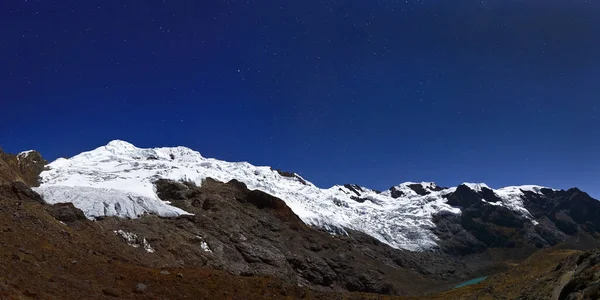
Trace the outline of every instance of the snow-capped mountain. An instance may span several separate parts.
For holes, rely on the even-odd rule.
[[[207,177],[225,182],[235,179],[245,183],[249,188],[263,191],[282,199],[306,224],[324,229],[334,233],[344,233],[348,229],[364,232],[393,247],[411,250],[422,250],[436,247],[438,238],[432,230],[436,225],[433,221],[433,215],[442,213],[461,215],[461,207],[448,205],[447,197],[458,188],[442,188],[431,182],[403,183],[383,192],[379,192],[356,185],[337,185],[327,189],[320,188],[296,174],[277,171],[267,166],[255,166],[245,162],[229,162],[203,157],[199,152],[183,147],[142,149],[123,141],[116,140],[96,149],[67,159],[61,158],[49,164],[47,170],[41,173],[41,186],[36,189],[48,203],[71,202],[91,219],[106,216],[136,218],[146,213],[169,217],[188,213],[158,198],[154,184],[157,179],[165,179],[191,181],[198,185]],[[473,192],[491,191],[495,196],[493,201],[480,200],[496,206],[504,206],[536,224],[530,213],[523,204],[524,192],[540,193],[543,188],[538,186],[526,186],[510,187],[494,190],[483,184],[466,184]]]

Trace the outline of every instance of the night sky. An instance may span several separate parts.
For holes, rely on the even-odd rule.
[[[299,173],[323,188],[338,183],[354,183],[383,190],[404,181],[433,181],[448,187],[464,182],[484,182],[493,187],[521,184],[537,184],[560,188],[576,186],[600,198],[600,2],[572,0],[423,1],[332,1],[224,1],[63,1],[5,0],[0,5],[0,145],[10,153],[35,148],[50,160],[92,149],[118,138],[142,147],[184,145],[199,151],[206,157],[271,166]]]

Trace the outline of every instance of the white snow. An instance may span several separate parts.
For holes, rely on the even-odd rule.
[[[468,183],[466,182],[462,184],[465,185],[471,189],[477,192],[481,192],[483,188],[492,189],[484,183]]]
[[[34,152],[34,150],[28,150],[26,151],[21,152],[17,155],[17,159],[19,160],[27,157],[30,153]]]
[[[327,189],[320,188],[298,176],[286,177],[266,166],[255,166],[245,162],[229,162],[203,157],[199,152],[183,147],[144,149],[138,148],[129,143],[117,140],[91,151],[82,153],[69,159],[59,159],[48,165],[49,169],[41,174],[41,186],[36,189],[48,203],[71,202],[91,219],[102,216],[115,216],[135,218],[149,212],[163,216],[175,216],[187,213],[157,198],[153,183],[158,179],[189,180],[199,185],[208,177],[225,182],[235,179],[245,183],[249,188],[263,191],[282,199],[306,224],[322,228],[332,233],[345,234],[347,229],[364,232],[393,247],[411,250],[422,250],[437,247],[436,238],[431,229],[435,226],[431,218],[434,214],[445,211],[459,215],[460,209],[449,205],[443,196],[456,191],[456,187],[438,191],[434,182],[402,183],[394,188],[403,192],[403,197],[393,198],[389,190],[379,193],[363,187],[356,193],[340,184]],[[503,200],[502,204],[529,217],[520,200],[518,186],[494,190]],[[421,196],[408,186],[419,183],[429,194]],[[467,184],[472,190],[480,191],[486,184]],[[526,186],[526,190],[537,191],[540,187]]]
[[[537,225],[539,223],[534,220],[530,212],[524,207],[523,202],[522,196],[524,191],[529,192],[537,193],[541,193],[541,191],[544,187],[539,186],[527,185],[521,186],[515,186],[507,187],[495,190],[494,192],[502,201],[503,206],[507,207],[507,208],[519,213],[523,216],[532,220],[533,223]]]
[[[47,203],[52,204],[70,202],[76,207],[82,210],[88,219],[94,219],[98,217],[113,216],[135,218],[146,213],[151,213],[166,217],[174,217],[188,213],[183,210],[173,206],[168,205],[165,201],[161,201],[158,197],[147,197],[131,192],[113,189],[81,186],[46,185],[39,188],[35,188],[43,197]]]

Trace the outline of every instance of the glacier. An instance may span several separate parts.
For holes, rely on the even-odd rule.
[[[448,205],[444,196],[454,192],[456,188],[441,188],[431,182],[405,182],[382,192],[355,185],[337,185],[323,190],[295,173],[280,172],[267,166],[255,166],[247,162],[230,162],[204,157],[198,152],[185,147],[168,147],[147,149],[139,148],[125,141],[115,140],[106,145],[70,158],[60,158],[49,164],[40,176],[41,186],[35,189],[47,203],[71,202],[90,219],[112,216],[128,218],[137,218],[145,214],[154,214],[164,217],[173,217],[189,213],[162,200],[157,196],[154,182],[159,179],[166,179],[191,181],[200,187],[203,180],[208,177],[224,182],[235,179],[244,183],[251,189],[260,190],[282,199],[302,221],[308,225],[320,228],[336,234],[346,234],[347,229],[363,232],[395,248],[417,251],[437,248],[437,238],[432,230],[435,226],[432,220],[433,215],[442,212],[461,214],[460,208]],[[541,192],[541,186],[520,186],[492,190],[502,201],[492,205],[502,205],[532,220],[522,201],[523,191]],[[465,183],[468,187],[476,191],[488,187],[484,184]],[[415,186],[419,186],[421,193],[417,193]]]

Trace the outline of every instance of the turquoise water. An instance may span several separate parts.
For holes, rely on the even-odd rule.
[[[462,283],[454,287],[455,289],[458,288],[464,287],[470,285],[476,284],[481,282],[487,278],[487,276],[483,276],[485,277],[480,277],[472,279],[468,281]]]

